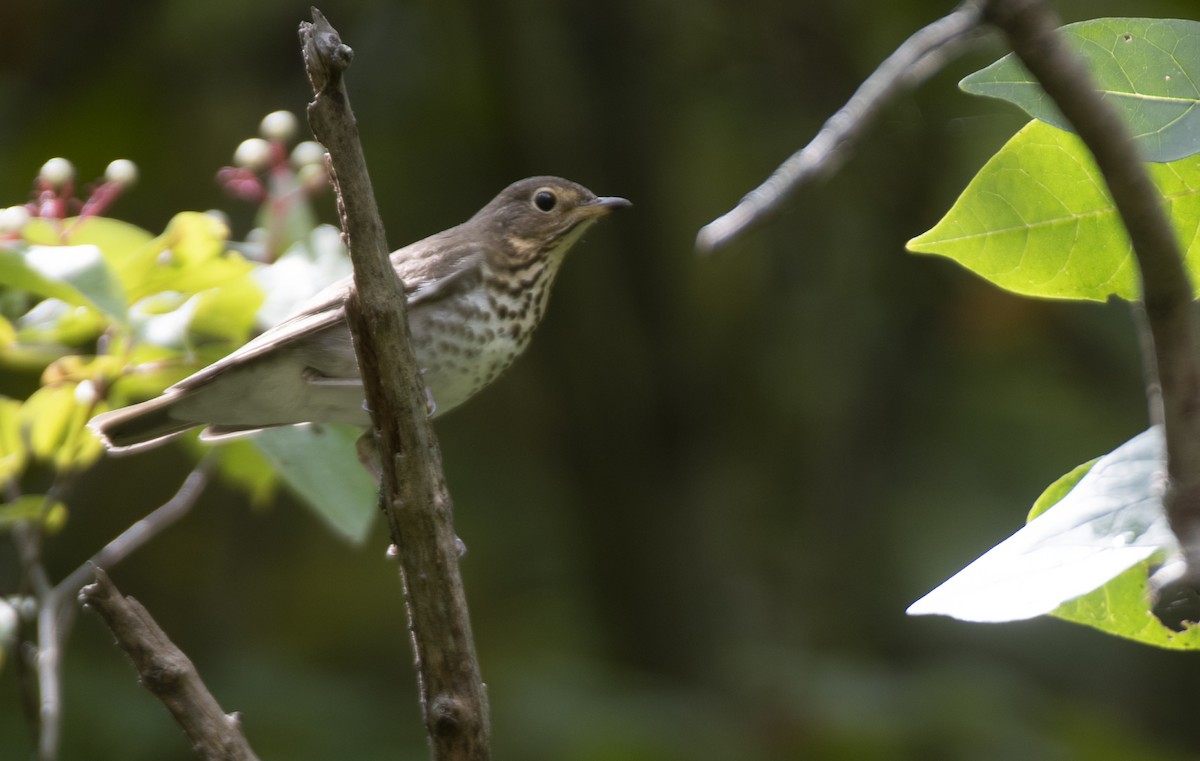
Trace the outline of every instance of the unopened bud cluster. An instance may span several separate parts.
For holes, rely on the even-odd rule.
[[[74,214],[81,218],[99,215],[108,209],[119,195],[134,184],[138,176],[137,165],[127,159],[118,159],[111,162],[100,179],[89,185],[85,196],[77,199],[75,192],[77,171],[72,162],[65,158],[55,157],[45,162],[39,170],[34,183],[33,199],[29,203],[0,209],[0,239],[18,237],[28,222],[35,217],[53,220],[62,220]]]
[[[326,187],[327,182],[324,163],[325,149],[317,143],[310,141],[299,142],[289,153],[288,146],[295,138],[299,130],[297,118],[289,111],[275,111],[265,116],[259,124],[259,136],[243,140],[234,151],[232,165],[218,171],[218,182],[232,195],[258,204],[295,190],[310,195]]]

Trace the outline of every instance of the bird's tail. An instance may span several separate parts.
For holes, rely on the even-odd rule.
[[[179,395],[169,393],[148,401],[103,413],[91,419],[88,425],[101,439],[111,454],[127,454],[154,447],[201,424],[177,419],[171,416],[171,409],[179,399]]]

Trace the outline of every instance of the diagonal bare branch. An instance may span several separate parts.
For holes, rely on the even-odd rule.
[[[696,247],[701,253],[709,253],[728,243],[752,226],[767,218],[788,196],[804,183],[835,170],[853,143],[866,129],[885,105],[897,95],[917,85],[941,69],[948,60],[959,53],[983,22],[979,0],[968,0],[948,15],[926,26],[908,38],[863,82],[843,108],[830,117],[810,143],[787,159],[768,179],[744,197],[733,209],[704,226],[698,233]]]
[[[81,589],[80,598],[101,616],[114,635],[118,644],[131,658],[143,685],[164,704],[189,737],[196,752],[204,761],[258,761],[243,734],[237,716],[226,714],[204,684],[190,659],[174,644],[142,605],[132,598],[123,596],[102,569],[94,566],[95,582]]]

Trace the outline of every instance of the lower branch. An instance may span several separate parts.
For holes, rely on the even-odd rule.
[[[56,585],[51,585],[40,556],[42,537],[40,527],[30,524],[16,525],[14,533],[25,575],[37,604],[36,645],[34,663],[36,682],[34,715],[37,729],[38,757],[40,761],[57,760],[61,725],[62,654],[76,609],[76,597],[81,587],[93,578],[93,568],[108,568],[120,562],[186,514],[196,502],[206,486],[215,458],[209,454],[191,472],[173,497],[127,529]]]
[[[131,658],[143,685],[164,704],[187,734],[200,758],[206,761],[258,761],[241,731],[237,716],[225,713],[203,683],[190,659],[172,642],[140,603],[121,594],[104,571],[97,567],[94,571],[96,581],[81,590],[80,598],[101,616],[114,635],[118,644]]]

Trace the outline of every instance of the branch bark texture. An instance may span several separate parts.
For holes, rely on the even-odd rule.
[[[80,598],[101,616],[116,638],[118,644],[131,658],[143,685],[164,704],[187,734],[199,756],[206,761],[258,761],[242,733],[237,716],[225,713],[203,683],[192,662],[169,638],[140,603],[122,595],[103,570],[94,566],[95,582],[81,589]]]
[[[356,125],[342,77],[353,53],[319,11],[313,8],[313,23],[301,23],[300,36],[306,69],[315,94],[307,115],[315,136],[327,148],[344,233],[353,264],[355,291],[348,301],[347,311],[381,462],[381,504],[399,560],[419,678],[420,699],[434,759],[487,759],[490,752],[486,694],[480,675],[458,563],[459,551],[452,521],[452,504],[443,473],[440,450],[429,418],[424,384],[412,352],[402,286],[390,263],[383,226],[378,213]]]
[[[1062,24],[1044,0],[989,0],[984,11],[988,20],[1004,31],[1013,50],[1076,130],[1094,156],[1128,232],[1141,276],[1146,319],[1153,352],[1144,352],[1153,364],[1147,375],[1157,375],[1159,387],[1150,393],[1151,404],[1163,408],[1151,410],[1151,418],[1164,422],[1167,446],[1169,487],[1164,501],[1170,524],[1183,549],[1191,581],[1200,580],[1200,316],[1193,301],[1193,287],[1184,265],[1181,249],[1163,206],[1162,196],[1153,185],[1121,116],[1100,97],[1084,62],[1064,44],[1056,29]]]

